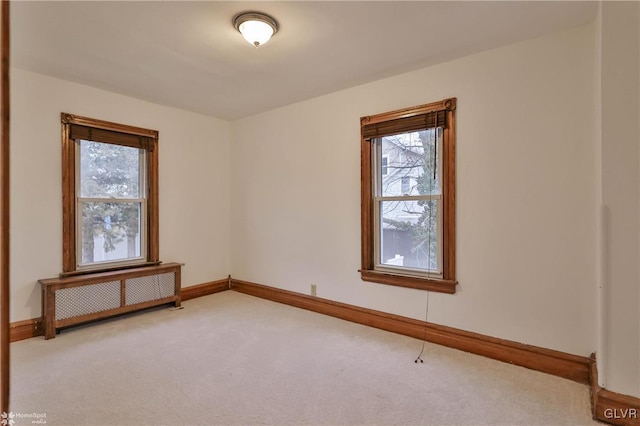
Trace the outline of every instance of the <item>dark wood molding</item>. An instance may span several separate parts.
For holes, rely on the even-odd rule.
[[[361,126],[405,118],[436,111],[447,111],[447,112],[456,110],[457,106],[457,98],[449,98],[441,101],[431,103],[397,110],[364,117],[361,117]]]
[[[63,222],[62,226],[63,246],[63,273],[74,272],[76,269],[76,243],[75,245],[76,231],[75,190],[75,153],[74,142],[68,136],[68,124],[62,123],[62,151],[61,155],[62,161],[61,167],[62,173],[62,194]]]
[[[374,212],[373,205],[373,160],[372,162],[373,151],[371,142],[361,138],[361,271],[373,270],[374,249],[372,232],[374,224],[373,219]]]
[[[134,126],[128,125],[102,120],[95,119],[67,113],[61,113],[61,122],[64,124],[75,124],[95,128],[140,136],[149,137],[153,139],[158,139],[159,131]]]
[[[129,279],[139,277],[147,276],[151,273],[158,273],[173,272],[181,269],[182,264],[174,262],[168,262],[146,266],[108,271],[97,271],[91,274],[73,275],[38,280],[43,286],[60,286],[64,288],[70,288],[104,282],[108,280],[114,280]]]
[[[615,425],[622,425],[626,426],[633,425],[640,425],[640,398],[638,398],[609,391],[601,388],[598,392],[596,400],[595,419],[601,421]]]
[[[10,339],[11,343],[31,338],[44,335],[44,331],[43,322],[42,318],[35,318],[16,322],[10,324]]]
[[[589,372],[590,395],[591,399],[592,416],[595,420],[596,416],[597,395],[600,389],[598,383],[598,373],[595,353],[592,353],[590,357]]]
[[[147,261],[151,262],[155,262],[159,261],[159,206],[159,146],[155,149],[147,152],[147,171],[148,175],[147,188],[147,236],[148,246]]]
[[[131,269],[135,269],[145,267],[154,266],[158,266],[164,263],[160,261],[156,261],[154,262],[146,262],[129,265],[115,266],[106,268],[102,268],[97,271],[95,270],[83,270],[68,272],[64,272],[59,274],[59,278],[63,278],[75,276],[90,275],[98,273],[108,272],[112,272],[125,271]]]
[[[182,301],[190,300],[196,298],[220,292],[224,291],[229,290],[230,278],[225,279],[217,280],[193,286],[182,288]]]
[[[455,170],[456,142],[456,118],[457,98],[449,98],[441,101],[365,117],[361,117],[361,280],[377,283],[452,294],[456,293],[456,174]],[[374,151],[371,140],[366,135],[366,126],[376,123],[393,123],[413,116],[435,112],[446,114],[446,123],[442,128],[442,195],[441,203],[442,213],[442,279],[397,274],[387,271],[383,272],[376,270],[375,247],[375,198],[373,181],[375,176],[373,156]],[[394,125],[396,131],[408,131],[401,125]]]
[[[442,184],[443,222],[443,275],[444,279],[455,282],[456,278],[456,169],[455,165],[456,151],[456,116],[454,112],[456,105],[454,98],[452,109],[447,110],[447,126],[443,131],[443,180]],[[452,100],[444,100],[445,104]]]
[[[10,159],[10,96],[9,92],[10,32],[9,28],[10,20],[10,1],[2,1],[0,5],[0,142],[0,412],[9,412],[10,386],[10,351],[9,347],[10,339],[9,325],[10,317],[9,313],[10,307],[10,279],[9,270],[10,248],[10,226],[9,222],[10,210],[10,175],[9,171]]]
[[[147,147],[146,152],[147,175],[146,179],[147,185],[146,231],[147,239],[147,252],[146,263],[157,263],[159,259],[159,231],[158,146],[159,131],[148,129],[79,116],[67,113],[61,113],[62,165],[63,244],[63,262],[62,275],[76,272],[77,255],[76,250],[76,225],[77,221],[76,196],[76,144],[71,134],[72,125],[76,124],[98,129],[102,129],[124,134],[148,137],[153,141],[152,147]]]
[[[361,280],[383,284],[388,284],[403,287],[453,294],[456,292],[456,281],[415,277],[386,273],[374,270],[361,270]]]
[[[591,389],[592,409],[593,419],[615,425],[629,426],[631,425],[635,426],[640,425],[640,398],[613,392],[599,386],[598,381],[598,373],[595,353],[592,354],[590,361],[590,377]]]
[[[488,336],[391,314],[271,287],[231,278],[231,290],[309,310],[323,314],[420,339],[483,356],[569,379],[580,383],[589,384],[590,358]]]

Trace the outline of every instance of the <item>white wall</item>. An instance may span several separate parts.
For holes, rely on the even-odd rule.
[[[603,386],[618,393],[640,396],[640,72],[640,7],[634,3],[602,2],[596,24],[508,46],[320,97],[232,123],[150,103],[14,68],[11,75],[11,221],[11,322],[41,316],[39,278],[54,277],[61,271],[61,174],[60,111],[160,130],[160,251],[162,260],[184,262],[183,287],[219,279],[231,272],[234,277],[305,293],[316,283],[321,297],[424,320],[426,294],[419,291],[363,282],[357,273],[360,263],[360,200],[359,117],[451,97],[458,97],[458,291],[456,295],[432,294],[428,320],[440,324],[587,356],[597,347]],[[606,206],[605,240],[597,242],[599,205]],[[603,274],[597,274],[597,252],[604,253]],[[593,324],[596,311],[601,321]]]
[[[428,321],[586,356],[594,350],[596,184],[594,138],[594,27],[587,26],[482,53],[320,97],[234,122],[232,152],[232,276],[306,294],[314,283],[320,297],[424,320],[426,292],[364,282],[359,279],[360,253],[360,174],[359,117],[453,97],[458,97],[457,154],[458,291],[456,295],[432,294]]]
[[[598,367],[604,377],[600,384],[616,392],[640,397],[640,154],[640,9],[637,2],[601,2],[598,18],[597,44],[601,60],[599,64],[600,113],[601,131],[599,135],[599,175],[600,197],[606,211],[603,240],[601,250],[604,255],[603,291],[600,295],[602,308],[601,326],[603,331],[598,349]]]
[[[60,113],[64,112],[159,130],[159,182],[160,258],[164,261],[186,262],[181,279],[184,287],[226,277],[230,270],[229,246],[229,185],[230,127],[228,122],[197,114],[154,104],[18,69],[11,68],[11,322],[41,316],[39,279],[58,276],[62,268],[61,134]]]
[[[160,239],[162,260],[184,262],[183,287],[219,279],[231,272],[234,277],[305,293],[316,283],[321,297],[424,320],[426,294],[419,291],[363,282],[359,279],[360,253],[360,200],[359,117],[456,96],[458,100],[458,291],[456,295],[431,294],[430,322],[587,356],[597,347],[603,384],[613,391],[640,397],[640,64],[640,6],[603,1],[596,24],[508,46],[320,97],[232,123],[151,103],[13,68],[11,78],[11,216],[11,322],[41,316],[39,278],[54,277],[61,271],[61,174],[60,111],[160,130]],[[605,240],[597,244],[597,214],[602,203],[606,208]],[[598,296],[597,252],[605,253],[602,294]],[[601,332],[596,346],[595,312],[600,312]]]

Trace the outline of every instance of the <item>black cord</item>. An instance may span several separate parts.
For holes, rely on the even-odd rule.
[[[437,179],[437,155],[438,133],[438,112],[436,112],[434,135],[433,175],[433,179],[429,182],[429,194],[432,193],[433,180]],[[421,351],[413,363],[424,363],[422,357],[426,344],[428,329],[428,322],[429,300],[430,292],[427,290],[426,306],[425,311],[425,320],[423,341]],[[429,264],[431,260],[431,227],[433,210],[433,206],[430,202],[430,207],[428,227],[428,234],[427,241],[428,245],[427,254],[428,259],[427,270],[427,278],[429,278],[430,265]]]
[[[426,305],[424,334],[422,346],[421,350],[418,356],[415,360],[414,362],[416,363],[420,362],[421,363],[425,362],[421,359],[422,355],[423,355],[426,343],[427,333],[427,322],[428,318],[429,302],[429,297],[430,293],[431,292],[427,291],[427,296]]]
[[[434,147],[433,174],[433,179],[434,181],[437,177],[437,137],[438,129],[437,125],[438,121],[438,115],[439,111],[436,111],[435,126]],[[430,192],[431,190],[431,184],[430,186]]]

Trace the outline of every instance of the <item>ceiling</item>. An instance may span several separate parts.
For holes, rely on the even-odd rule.
[[[46,2],[16,1],[11,4],[11,64],[16,67],[161,104],[232,120],[353,86],[518,41],[592,22],[597,12],[597,2],[555,1],[510,2],[353,1],[211,2],[163,1],[159,2],[87,1]],[[268,13],[279,21],[280,29],[270,42],[258,48],[249,45],[232,26],[232,17],[249,9]]]

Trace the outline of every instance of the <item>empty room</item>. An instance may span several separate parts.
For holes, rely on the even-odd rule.
[[[640,3],[633,1],[4,1],[0,8],[0,331],[0,425],[102,425],[586,425],[591,424],[640,425]]]

